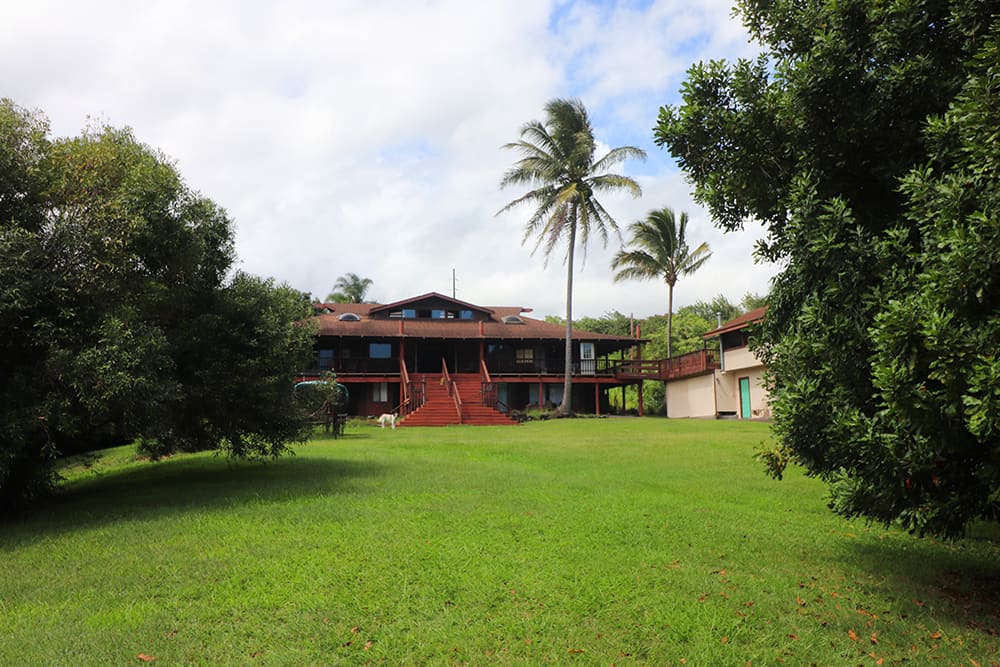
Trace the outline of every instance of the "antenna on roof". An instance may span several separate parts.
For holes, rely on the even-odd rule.
[[[452,274],[452,279],[453,295],[452,293],[453,299],[457,299],[456,292],[456,272],[454,268],[453,267]]]

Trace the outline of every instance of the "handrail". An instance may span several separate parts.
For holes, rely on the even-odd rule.
[[[400,358],[400,367],[402,391],[402,395],[399,410],[400,416],[403,416],[409,413],[410,403],[410,381],[407,368],[404,359]]]
[[[495,408],[497,403],[496,396],[496,387],[494,386],[485,360],[481,360],[481,404],[488,407]]]
[[[446,362],[444,357],[442,357],[442,377],[446,384],[449,394],[453,399],[455,406],[459,424],[463,423],[463,416],[462,401],[457,387],[448,370]]]

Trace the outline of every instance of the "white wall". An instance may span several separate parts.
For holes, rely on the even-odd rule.
[[[668,416],[672,418],[697,417],[714,417],[716,413],[714,390],[714,376],[710,374],[703,375],[667,383],[667,402]]]

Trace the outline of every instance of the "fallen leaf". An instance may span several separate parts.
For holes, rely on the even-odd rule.
[[[913,601],[916,605],[920,607],[924,607],[926,605],[920,600],[914,599]]]
[[[800,597],[798,595],[796,599],[799,606],[805,606],[806,602]]]
[[[724,645],[728,643],[728,638],[729,637],[725,636],[723,638],[722,636],[721,643]]]
[[[371,647],[373,645],[373,641],[370,640],[365,643],[364,648],[363,650],[368,651]]]
[[[359,627],[357,626],[351,628],[351,633],[356,634],[359,632]]]
[[[870,639],[871,643],[877,645],[878,643],[877,637],[875,632],[874,631],[871,635]]]
[[[930,638],[936,640],[941,638],[942,637],[942,633],[940,631],[936,631],[930,635]]]
[[[849,637],[855,642],[859,640],[858,636],[857,635],[853,630],[854,629],[850,629],[848,633]]]
[[[585,652],[585,650],[583,649],[574,649],[570,648],[572,649],[568,649],[568,653],[573,654],[581,654]]]
[[[793,640],[798,640],[798,636],[797,635],[793,633],[789,633],[788,635],[787,633],[787,637]]]
[[[143,653],[139,653],[137,657],[140,661],[147,662],[152,662],[156,660],[156,657],[152,656]]]
[[[971,664],[975,667],[981,667],[980,664],[971,658],[969,660]]]

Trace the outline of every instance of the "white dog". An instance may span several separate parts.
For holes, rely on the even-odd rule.
[[[388,423],[392,429],[396,429],[396,415],[391,413],[383,413],[378,419],[381,428],[385,428]]]

